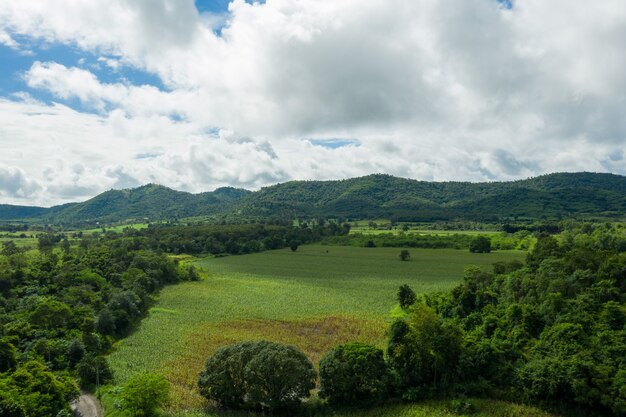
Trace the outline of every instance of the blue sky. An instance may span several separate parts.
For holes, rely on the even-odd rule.
[[[126,66],[122,67],[115,71],[97,60],[100,58],[109,56],[82,50],[75,46],[58,43],[50,43],[33,40],[26,36],[17,36],[13,39],[28,47],[28,53],[16,50],[0,43],[0,96],[7,97],[15,93],[26,91],[34,97],[45,102],[53,101],[54,97],[39,89],[33,89],[28,87],[22,76],[32,65],[36,61],[52,61],[60,63],[66,66],[76,66],[88,68],[103,82],[110,83],[120,81],[137,85],[152,85],[161,89],[165,89],[159,77],[147,72]],[[230,0],[195,0],[196,7],[200,13],[227,14]],[[73,107],[84,110],[79,102],[70,100],[56,100],[61,101]]]
[[[0,203],[48,205],[85,199],[110,188],[123,188],[151,182],[197,193],[228,185],[253,189],[291,179],[336,179],[378,173],[428,180],[512,180],[557,171],[599,171],[626,174],[626,100],[619,94],[626,82],[626,11],[621,0],[605,0],[601,7],[591,7],[583,0],[392,0],[336,0],[276,0],[257,3],[220,0],[98,0],[30,2],[7,0],[0,13]]]

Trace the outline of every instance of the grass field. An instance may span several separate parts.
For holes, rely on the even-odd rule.
[[[524,252],[505,252],[486,254],[472,254],[466,251],[448,250],[411,249],[411,261],[400,262],[398,248],[366,248],[310,245],[299,248],[297,252],[278,250],[249,255],[202,259],[194,262],[205,271],[203,280],[175,285],[163,290],[157,303],[135,333],[120,343],[109,359],[115,373],[117,383],[122,383],[133,373],[152,371],[163,372],[173,384],[173,410],[196,408],[206,405],[194,390],[197,375],[207,357],[221,346],[243,340],[268,339],[293,344],[301,348],[314,363],[333,346],[349,341],[363,341],[383,346],[390,311],[395,303],[395,294],[399,285],[407,283],[419,292],[449,289],[461,279],[465,265],[473,264],[488,268],[494,261],[523,259]]]
[[[450,410],[450,401],[433,401],[419,404],[407,404],[391,405],[364,410],[358,409],[334,411],[329,413],[320,413],[321,416],[342,417],[460,417]],[[472,417],[555,417],[554,415],[533,407],[494,400],[473,399],[469,400],[476,406],[477,411]],[[252,417],[257,415],[238,412],[188,412],[183,411],[172,414],[173,417]]]

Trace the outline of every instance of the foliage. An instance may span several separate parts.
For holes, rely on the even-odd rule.
[[[320,362],[320,397],[328,399],[331,404],[359,405],[375,403],[385,398],[388,394],[390,378],[388,369],[381,350],[373,346],[361,343],[349,343],[335,348],[325,355]]]
[[[168,400],[170,392],[170,384],[162,375],[154,374],[138,374],[130,379],[123,387],[122,394],[122,400],[123,408],[129,411],[131,416],[136,417],[149,417],[156,416],[158,411]]]
[[[456,370],[462,352],[462,335],[461,330],[451,323],[445,322],[437,316],[436,312],[428,306],[422,304],[416,306],[411,312],[407,321],[401,320],[395,322],[391,328],[387,354],[392,368],[397,376],[397,385],[413,398],[417,395],[421,397],[430,395],[429,391],[448,386],[457,379]]]
[[[415,293],[408,284],[404,284],[399,287],[397,295],[398,303],[402,309],[406,309],[415,303],[416,299],[416,295]]]
[[[105,357],[101,356],[95,356],[91,354],[88,354],[83,356],[77,364],[76,368],[77,374],[80,380],[81,386],[86,387],[98,386],[106,383],[112,380],[113,375]]]
[[[482,236],[476,236],[470,243],[469,250],[473,253],[487,253],[491,252],[491,243],[488,237]]]
[[[165,285],[187,279],[189,274],[165,255],[141,250],[134,245],[131,238],[123,236],[108,236],[85,238],[76,246],[59,250],[56,244],[65,240],[49,233],[39,234],[41,250],[25,253],[21,250],[7,250],[0,258],[0,355],[0,372],[4,372],[4,382],[12,392],[12,399],[29,415],[53,415],[67,407],[71,396],[64,391],[75,389],[74,383],[69,384],[67,371],[80,379],[82,385],[88,387],[111,379],[111,373],[103,356],[108,350],[114,340],[125,335],[141,317],[150,303],[150,296]],[[23,386],[27,381],[39,378],[47,387],[31,384],[34,388]]]
[[[245,342],[221,348],[207,360],[204,370],[200,373],[198,384],[201,394],[207,398],[216,401],[226,407],[235,408],[267,409],[271,411],[288,409],[298,406],[302,400],[309,397],[311,391],[315,386],[316,373],[311,363],[302,352],[291,346],[265,341]]]
[[[78,395],[78,390],[72,379],[67,375],[55,375],[43,364],[37,361],[29,361],[19,366],[14,372],[0,378],[0,393],[5,394],[0,396],[0,410],[11,416],[37,416],[56,416],[60,411],[69,410],[69,402]]]
[[[431,391],[441,392],[458,391],[524,399],[536,403],[563,408],[568,415],[574,409],[599,415],[626,416],[626,375],[623,370],[626,363],[626,259],[622,242],[626,232],[623,225],[593,224],[570,224],[559,239],[552,236],[540,236],[524,267],[505,263],[494,268],[496,275],[474,268],[468,268],[462,283],[448,293],[421,297],[412,309],[408,319],[395,322],[391,327],[388,354],[405,398],[416,399]],[[439,368],[443,355],[450,355],[445,360],[449,369]],[[454,342],[437,343],[447,338]]]

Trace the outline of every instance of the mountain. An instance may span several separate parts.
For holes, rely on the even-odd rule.
[[[362,219],[391,218],[410,221],[426,221],[460,219],[493,220],[508,218],[539,219],[553,219],[573,217],[623,218],[626,214],[626,177],[612,174],[582,173],[556,173],[518,181],[474,183],[466,182],[427,182],[378,174],[344,180],[330,181],[292,181],[263,188],[255,192],[227,187],[204,193],[194,194],[174,190],[155,184],[150,184],[134,189],[110,190],[82,203],[73,203],[49,208],[5,205],[0,205],[0,220],[22,220],[69,224],[100,221],[107,222],[144,219],[159,220],[198,216],[227,216],[234,219],[267,218],[305,218],[318,217]]]
[[[370,219],[377,218],[396,218],[402,220],[426,221],[462,218],[466,219],[491,220],[514,217],[531,219],[582,216],[618,217],[626,215],[626,177],[612,174],[578,173],[557,173],[519,181],[475,183],[463,182],[430,182],[405,179],[379,174],[339,181],[295,181],[264,188],[248,196],[239,203],[243,215],[302,217],[337,217]]]
[[[160,220],[194,216],[210,215],[222,212],[251,191],[226,187],[210,192],[195,194],[173,190],[164,186],[153,184],[149,184],[134,189],[110,190],[82,203],[74,203],[48,208],[4,205],[0,205],[0,220],[40,220],[50,223],[75,224],[89,222],[109,222],[146,219],[155,220]]]

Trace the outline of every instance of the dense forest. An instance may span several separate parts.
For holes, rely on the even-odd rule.
[[[575,411],[592,415],[626,415],[626,255],[626,231],[623,226],[597,225],[588,224],[567,230],[557,238],[549,235],[540,236],[525,265],[515,264],[497,264],[492,274],[471,267],[466,272],[463,283],[448,293],[424,294],[404,302],[408,298],[400,292],[399,299],[406,313],[391,326],[387,357],[395,379],[394,391],[405,398],[418,399],[451,392],[523,400],[558,410],[568,415]]]
[[[438,221],[459,219],[489,221],[508,219],[559,219],[575,217],[620,218],[626,210],[626,177],[610,174],[576,173],[562,173],[546,175],[522,181],[477,183],[461,182],[429,182],[398,178],[387,175],[376,175],[337,181],[293,181],[264,188],[255,192],[231,188],[221,188],[208,193],[191,194],[152,184],[129,190],[110,190],[82,203],[72,203],[49,208],[0,205],[0,220],[15,220],[62,225],[83,225],[101,222],[169,220],[196,217],[218,221],[240,222],[250,220],[317,218],[352,219],[377,219],[382,218],[405,221]]]

